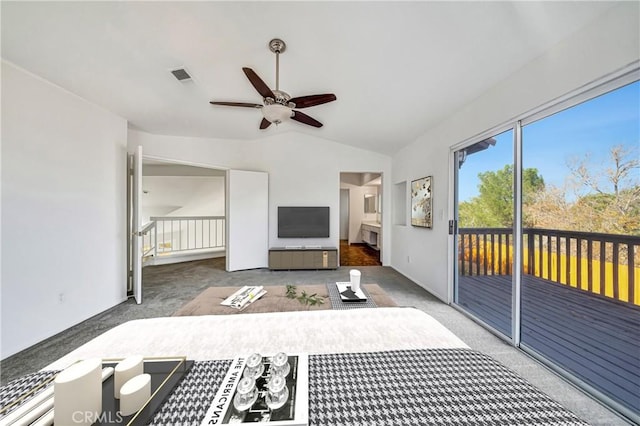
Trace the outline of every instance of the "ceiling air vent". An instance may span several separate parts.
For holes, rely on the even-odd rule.
[[[191,80],[191,77],[187,71],[183,68],[179,68],[179,69],[172,70],[170,71],[178,81],[184,82],[185,81]]]

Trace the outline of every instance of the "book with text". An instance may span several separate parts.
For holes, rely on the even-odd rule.
[[[265,294],[266,294],[266,290],[264,290],[263,286],[244,286],[226,299],[220,303],[223,305],[230,307],[241,310],[245,308],[250,304],[257,300]]]
[[[272,356],[263,356],[264,371],[256,380],[255,384],[258,396],[253,404],[248,408],[242,411],[237,410],[233,402],[238,384],[243,376],[246,362],[246,357],[238,357],[233,360],[206,413],[199,426],[220,425],[243,423],[265,423],[271,426],[308,426],[308,354],[294,354],[288,356],[291,370],[286,377],[286,384],[288,391],[287,401],[280,408],[270,409],[268,404],[267,385],[271,377],[270,368]]]

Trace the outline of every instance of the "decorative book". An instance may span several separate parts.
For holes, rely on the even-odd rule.
[[[245,309],[246,307],[260,298],[267,292],[262,286],[244,286],[226,299],[220,303],[223,305],[228,306],[236,309],[241,310]]]
[[[336,282],[336,285],[340,294],[341,300],[344,302],[364,302],[368,299],[366,295],[363,291],[361,287],[358,291],[354,292],[351,287],[351,282]]]
[[[261,357],[260,375],[255,380],[255,385],[257,397],[239,410],[236,405],[239,389],[239,385],[246,374],[247,362],[250,357],[238,357],[234,359],[225,377],[215,395],[200,426],[221,425],[243,423],[265,423],[271,426],[308,426],[308,355],[288,355],[289,370],[288,374],[282,376],[286,382],[287,396],[277,409],[270,408],[269,392],[268,388],[269,382],[275,378],[271,373],[271,367],[274,357],[270,356]]]

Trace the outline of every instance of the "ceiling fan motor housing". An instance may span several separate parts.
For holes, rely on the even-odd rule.
[[[289,102],[289,101],[292,97],[287,93],[283,91],[277,90],[272,90],[273,94],[275,95],[275,99],[267,98],[265,100],[265,104],[268,104],[270,101],[282,105],[286,106],[290,108],[294,108],[296,104]]]

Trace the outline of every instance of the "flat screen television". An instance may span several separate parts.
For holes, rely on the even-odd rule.
[[[294,207],[278,206],[278,238],[328,238],[330,235],[330,228],[329,207]]]

